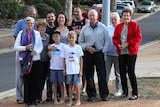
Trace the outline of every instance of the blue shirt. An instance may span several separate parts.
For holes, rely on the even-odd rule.
[[[24,19],[20,19],[17,23],[15,28],[13,36],[17,37],[17,36],[19,32],[20,31],[26,29],[25,17]],[[32,28],[36,30],[37,29],[36,22],[35,20],[34,28]]]

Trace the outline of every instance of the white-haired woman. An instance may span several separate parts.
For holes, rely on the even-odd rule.
[[[19,59],[21,63],[21,70],[23,75],[24,81],[24,102],[26,106],[30,106],[28,105],[33,104],[37,105],[36,101],[38,86],[38,70],[40,58],[40,54],[43,48],[43,46],[40,34],[38,31],[34,30],[33,31],[34,23],[34,19],[31,17],[26,17],[25,24],[26,22],[26,29],[20,31],[15,42],[14,49],[20,52],[19,57]],[[33,66],[30,66],[31,65]]]

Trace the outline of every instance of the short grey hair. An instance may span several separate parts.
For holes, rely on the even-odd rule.
[[[26,10],[28,12],[30,10],[36,10],[36,14],[37,12],[37,10],[35,6],[33,5],[29,6],[28,6]]]
[[[92,12],[93,12],[97,15],[95,16],[98,16],[98,14],[97,10],[93,9],[91,9],[90,11],[89,9],[88,15]]]
[[[27,18],[26,16],[25,23],[30,22],[34,23],[34,18],[28,16]]]
[[[119,18],[117,19],[120,20],[120,17],[118,13],[116,12],[112,12],[111,14],[111,18],[115,17]]]

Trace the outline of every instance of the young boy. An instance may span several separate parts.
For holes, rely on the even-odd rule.
[[[65,81],[63,71],[63,59],[60,55],[62,51],[64,48],[65,44],[61,43],[60,40],[60,32],[58,31],[54,31],[52,35],[52,38],[55,43],[54,43],[50,46],[53,46],[54,50],[52,51],[51,52],[50,67],[50,80],[53,84],[54,101],[54,104],[61,104],[65,102],[64,97],[64,86],[63,82]],[[59,84],[61,92],[61,97],[59,102],[58,103],[57,96],[57,85]]]
[[[64,47],[64,51],[63,51],[61,56],[64,58],[64,73],[66,76],[66,83],[69,84],[69,98],[70,100],[68,106],[71,106],[72,104],[72,100],[73,88],[77,89],[76,90],[76,94],[77,98],[75,105],[79,105],[81,104],[80,97],[80,89],[79,85],[80,81],[80,76],[82,76],[82,70],[83,62],[82,55],[83,57],[83,52],[81,46],[77,45],[76,42],[77,38],[77,34],[73,31],[70,31],[68,35],[68,38],[69,44]]]

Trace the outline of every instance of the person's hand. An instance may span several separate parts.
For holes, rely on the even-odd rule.
[[[83,72],[81,70],[79,73],[80,78],[83,74]]]
[[[57,47],[50,45],[49,44],[48,49],[51,51],[53,51],[57,49]]]
[[[64,77],[65,75],[66,77],[67,72],[66,74],[66,70],[63,70]]]
[[[51,57],[51,51],[48,51],[47,54],[50,59]]]
[[[124,43],[120,44],[122,45],[119,44],[118,46],[120,50],[124,50],[127,46],[128,48],[128,43],[126,42]]]
[[[79,35],[80,34],[80,30],[75,30],[75,32]]]
[[[37,54],[36,51],[33,50],[31,53],[31,56],[33,56]]]
[[[90,46],[88,46],[87,48],[86,46],[86,51],[90,52],[92,55],[95,51],[95,48],[94,48]]]
[[[33,45],[32,44],[28,44],[27,46],[26,44],[26,50],[33,50]]]

